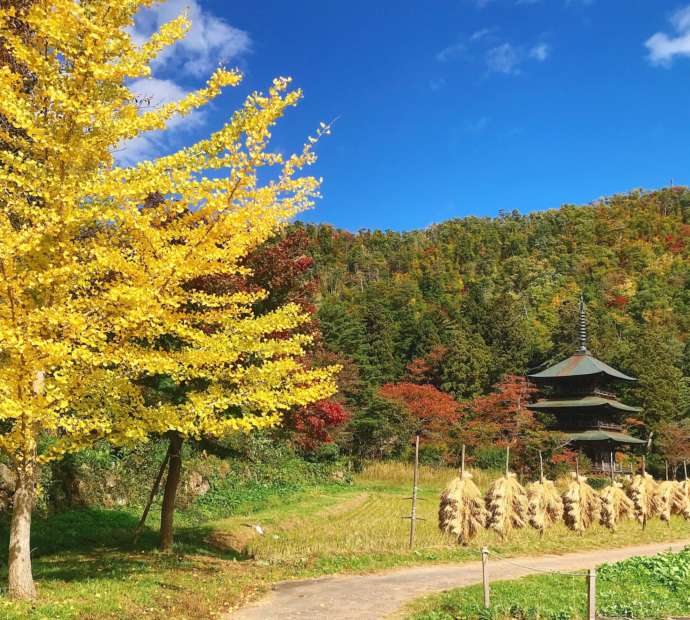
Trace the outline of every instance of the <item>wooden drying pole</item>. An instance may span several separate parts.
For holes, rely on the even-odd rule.
[[[421,430],[418,430],[415,434],[415,453],[412,495],[409,499],[412,501],[411,516],[402,518],[410,519],[409,548],[413,548],[415,534],[416,532],[416,520],[425,520],[417,516],[418,484],[419,460],[419,446]]]

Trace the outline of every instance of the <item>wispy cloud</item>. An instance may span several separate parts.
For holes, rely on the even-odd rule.
[[[114,153],[118,165],[132,165],[141,161],[151,159],[167,151],[173,150],[180,137],[180,133],[187,132],[204,124],[206,119],[204,111],[197,110],[185,116],[174,116],[167,122],[166,130],[144,133],[125,143]],[[154,109],[162,105],[182,99],[188,93],[172,80],[151,78],[136,80],[128,85],[129,89],[138,100],[146,101],[145,109]],[[175,129],[175,133],[168,133],[170,129]]]
[[[442,62],[447,62],[461,57],[466,49],[466,45],[460,42],[449,45],[437,53],[435,57],[437,61]]]
[[[137,14],[131,34],[135,42],[141,44],[165,24],[183,13],[187,14],[191,22],[191,27],[185,38],[163,52],[153,64],[154,78],[137,80],[127,85],[137,98],[147,102],[147,107],[156,107],[182,98],[190,91],[180,84],[201,83],[217,66],[241,60],[251,49],[251,39],[248,33],[232,26],[224,20],[201,8],[198,0],[168,0],[151,8],[144,9]],[[118,165],[132,165],[168,152],[172,152],[182,144],[186,133],[206,123],[206,114],[202,111],[195,111],[183,117],[177,116],[170,119],[165,130],[143,134],[121,145],[114,153]]]
[[[516,75],[521,73],[521,66],[530,61],[545,62],[551,54],[551,46],[544,42],[540,42],[531,46],[517,45],[500,37],[498,28],[483,28],[472,33],[440,50],[435,56],[438,62],[446,63],[460,59],[472,62],[482,62],[489,73],[511,74]]]
[[[251,50],[252,41],[248,33],[231,25],[224,20],[202,9],[198,0],[168,0],[163,3],[141,11],[137,16],[132,34],[136,41],[144,41],[164,24],[186,12],[192,24],[190,30],[185,38],[163,52],[156,62],[158,68],[169,68],[174,67],[175,71],[198,77],[206,76],[219,64],[226,64],[237,61]]]
[[[518,48],[509,43],[504,43],[488,50],[485,57],[487,67],[490,72],[494,72],[508,74],[514,74],[519,72],[519,66],[523,60],[523,55]]]
[[[440,78],[432,78],[429,82],[429,88],[435,92],[440,90],[444,88],[446,84],[446,79],[442,77]]]
[[[484,28],[474,32],[468,39],[472,42],[476,42],[486,38],[497,30],[496,28]]]
[[[478,117],[478,119],[467,121],[464,126],[466,132],[471,133],[479,133],[485,130],[488,125],[490,121],[489,117],[485,116]]]
[[[645,42],[645,46],[648,50],[648,59],[652,64],[666,66],[670,66],[673,60],[677,56],[690,56],[690,5],[680,9],[673,13],[669,20],[671,26],[675,32],[670,35],[663,32],[658,32],[653,35]]]
[[[542,62],[548,59],[551,49],[549,45],[545,43],[540,43],[531,48],[529,55],[532,58]]]

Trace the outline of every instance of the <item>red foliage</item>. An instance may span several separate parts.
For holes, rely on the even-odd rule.
[[[295,441],[305,452],[312,452],[320,445],[331,443],[333,439],[333,433],[350,419],[350,413],[339,403],[332,400],[323,400],[292,412],[286,417],[285,425],[293,431]]]
[[[432,385],[420,385],[409,383],[400,383],[398,384],[385,384],[380,389],[380,395],[398,403],[405,408],[421,428],[431,433],[440,433],[447,432],[459,419],[459,404],[452,396],[439,390]]]
[[[250,285],[269,291],[270,306],[274,307],[289,302],[297,303],[307,311],[312,310],[311,300],[317,288],[317,283],[312,269],[314,262],[307,254],[312,241],[303,230],[296,229],[272,243],[264,244],[247,257],[245,263],[252,271],[249,281]]]
[[[487,395],[477,397],[464,405],[461,436],[464,443],[471,446],[492,444],[499,446],[519,446],[527,435],[541,430],[541,426],[535,419],[532,412],[526,407],[536,389],[522,376],[506,375],[494,388],[493,392]]]
[[[411,383],[420,384],[429,384],[439,388],[441,379],[440,378],[443,361],[448,351],[447,347],[440,345],[430,351],[427,355],[413,359],[406,367],[407,375]]]
[[[573,466],[575,465],[578,456],[578,452],[566,448],[556,453],[551,456],[551,462],[555,464],[559,464],[561,463]]]
[[[614,307],[622,310],[627,306],[630,300],[627,296],[623,295],[613,295],[611,299],[608,300],[607,305],[610,307]]]

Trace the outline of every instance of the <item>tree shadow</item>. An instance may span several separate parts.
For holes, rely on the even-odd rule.
[[[133,537],[139,519],[127,511],[96,509],[79,509],[48,516],[34,516],[31,543],[35,578],[42,580],[78,581],[97,578],[118,580],[134,573],[141,573],[164,569],[191,570],[201,573],[214,570],[213,565],[207,560],[248,560],[247,555],[214,543],[212,528],[205,526],[177,528],[174,548],[171,553],[162,553],[157,550],[158,535],[154,529],[146,528],[136,542]],[[9,526],[4,520],[0,525],[0,572],[6,575]]]

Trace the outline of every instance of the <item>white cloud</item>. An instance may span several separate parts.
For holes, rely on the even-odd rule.
[[[542,42],[529,47],[514,44],[500,39],[497,35],[497,28],[483,28],[472,33],[464,39],[450,45],[438,52],[435,57],[437,61],[445,63],[462,58],[469,61],[481,59],[490,73],[515,74],[521,73],[520,66],[526,62],[531,61],[545,62],[551,54],[551,47],[547,44]]]
[[[469,39],[471,42],[475,42],[485,38],[496,30],[495,28],[483,28],[483,29],[476,31],[471,35]]]
[[[191,29],[183,39],[163,52],[156,62],[157,67],[166,69],[173,68],[177,72],[181,72],[197,77],[206,76],[220,64],[227,64],[238,59],[250,51],[252,42],[248,33],[229,24],[224,20],[205,11],[200,6],[198,0],[168,0],[164,3],[142,11],[137,16],[132,35],[135,41],[142,42],[166,23],[186,12],[191,22]]]
[[[125,166],[132,165],[144,160],[155,158],[162,152],[173,150],[180,133],[190,130],[201,125],[205,122],[205,113],[199,109],[185,116],[173,116],[167,123],[166,130],[146,133],[128,141],[115,150],[114,154],[117,164]],[[129,89],[140,103],[143,113],[148,109],[154,109],[162,105],[179,100],[185,96],[188,92],[171,80],[151,78],[135,80],[128,85]],[[167,133],[171,128],[176,130],[175,134]]]
[[[436,60],[440,62],[446,62],[461,57],[466,49],[466,45],[463,43],[456,43],[448,46],[436,54]]]
[[[542,62],[546,60],[549,56],[551,51],[549,44],[541,43],[536,45],[530,50],[529,55],[532,58]]]
[[[512,74],[519,73],[519,66],[524,59],[521,51],[509,43],[505,43],[487,50],[485,58],[487,67],[490,72],[494,72],[508,74]]]
[[[690,56],[690,5],[676,11],[669,19],[671,25],[675,31],[675,35],[669,35],[662,32],[658,32],[653,35],[645,42],[645,47],[649,50],[648,58],[652,64],[659,65],[670,66],[670,65],[675,56]]]

